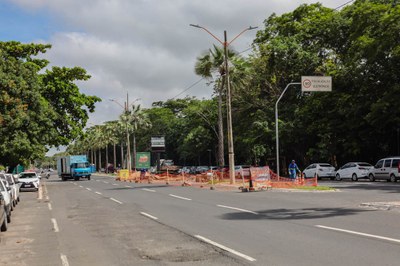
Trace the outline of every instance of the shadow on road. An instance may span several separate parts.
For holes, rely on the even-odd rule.
[[[361,212],[372,211],[368,210],[345,208],[304,208],[302,209],[275,209],[260,211],[256,214],[240,212],[236,212],[227,214],[220,216],[225,220],[260,220],[264,219],[275,220],[291,220],[312,219],[327,218],[341,216],[345,216],[354,215]]]

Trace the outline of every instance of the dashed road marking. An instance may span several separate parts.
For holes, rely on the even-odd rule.
[[[119,185],[114,183],[111,185],[117,186]]]
[[[236,255],[245,259],[253,262],[257,260],[253,258],[240,252],[234,250],[225,246],[215,242],[211,240],[206,238],[199,235],[195,235],[195,237],[205,242],[220,248],[231,253]]]
[[[99,195],[102,195],[102,193],[96,191],[95,193]]]
[[[399,243],[400,243],[400,240],[398,239],[397,239],[386,237],[370,234],[354,231],[343,229],[331,227],[320,225],[315,225],[316,227],[330,230],[342,232],[352,234],[378,239],[383,240]]]
[[[78,186],[81,188],[83,188],[83,186],[81,185]]]
[[[54,232],[59,232],[59,228],[57,222],[55,218],[51,218],[51,220],[53,224]]]
[[[88,191],[92,191],[92,189],[90,188],[86,188]]]
[[[173,194],[169,194],[169,196],[184,200],[191,201],[192,199],[179,196]]]
[[[62,263],[63,266],[69,266],[68,260],[66,255],[62,254],[60,254],[60,256]]]
[[[139,213],[154,220],[158,220],[158,218],[149,214],[148,214],[144,212],[141,212]]]
[[[157,192],[155,190],[143,188],[142,190],[150,192]]]
[[[108,184],[110,182],[104,181],[102,182]]]
[[[216,205],[219,207],[231,209],[236,210],[243,212],[250,213],[257,215],[259,214],[256,212],[255,212],[248,210],[239,208],[233,207],[222,205]]]
[[[51,203],[48,203],[48,207],[50,211],[52,210],[52,206]]]
[[[109,199],[120,204],[124,204],[122,202],[113,198],[111,198]]]
[[[124,187],[128,188],[132,188],[132,186],[125,185],[127,186]]]

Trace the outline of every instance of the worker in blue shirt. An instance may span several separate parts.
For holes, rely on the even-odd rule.
[[[297,172],[301,172],[296,163],[295,164],[295,160],[292,160],[292,161],[289,165],[288,169],[290,178],[293,179],[295,179],[297,174]]]

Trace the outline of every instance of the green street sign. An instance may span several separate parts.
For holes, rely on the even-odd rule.
[[[151,157],[150,152],[137,152],[136,155],[136,168],[143,168],[148,169],[150,168],[150,164],[151,160],[150,159]]]

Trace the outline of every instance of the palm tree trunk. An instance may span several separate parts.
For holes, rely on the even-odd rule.
[[[106,146],[106,161],[105,168],[105,172],[108,173],[108,143]]]
[[[95,150],[94,152],[94,164],[97,166],[95,167],[96,169],[97,172],[99,167],[96,163],[97,159],[97,154]]]
[[[136,142],[135,131],[133,134],[133,167],[136,171]]]
[[[117,166],[116,163],[116,145],[117,144],[113,143],[113,158],[114,168],[115,170]]]
[[[101,150],[99,147],[99,172],[101,172]]]
[[[224,79],[223,77],[218,93],[218,163],[221,168],[225,165],[224,158],[224,146],[223,129],[223,125],[222,106],[222,90],[224,86],[225,77]]]
[[[121,167],[125,169],[126,169],[124,162],[124,153],[123,144],[121,141]]]

